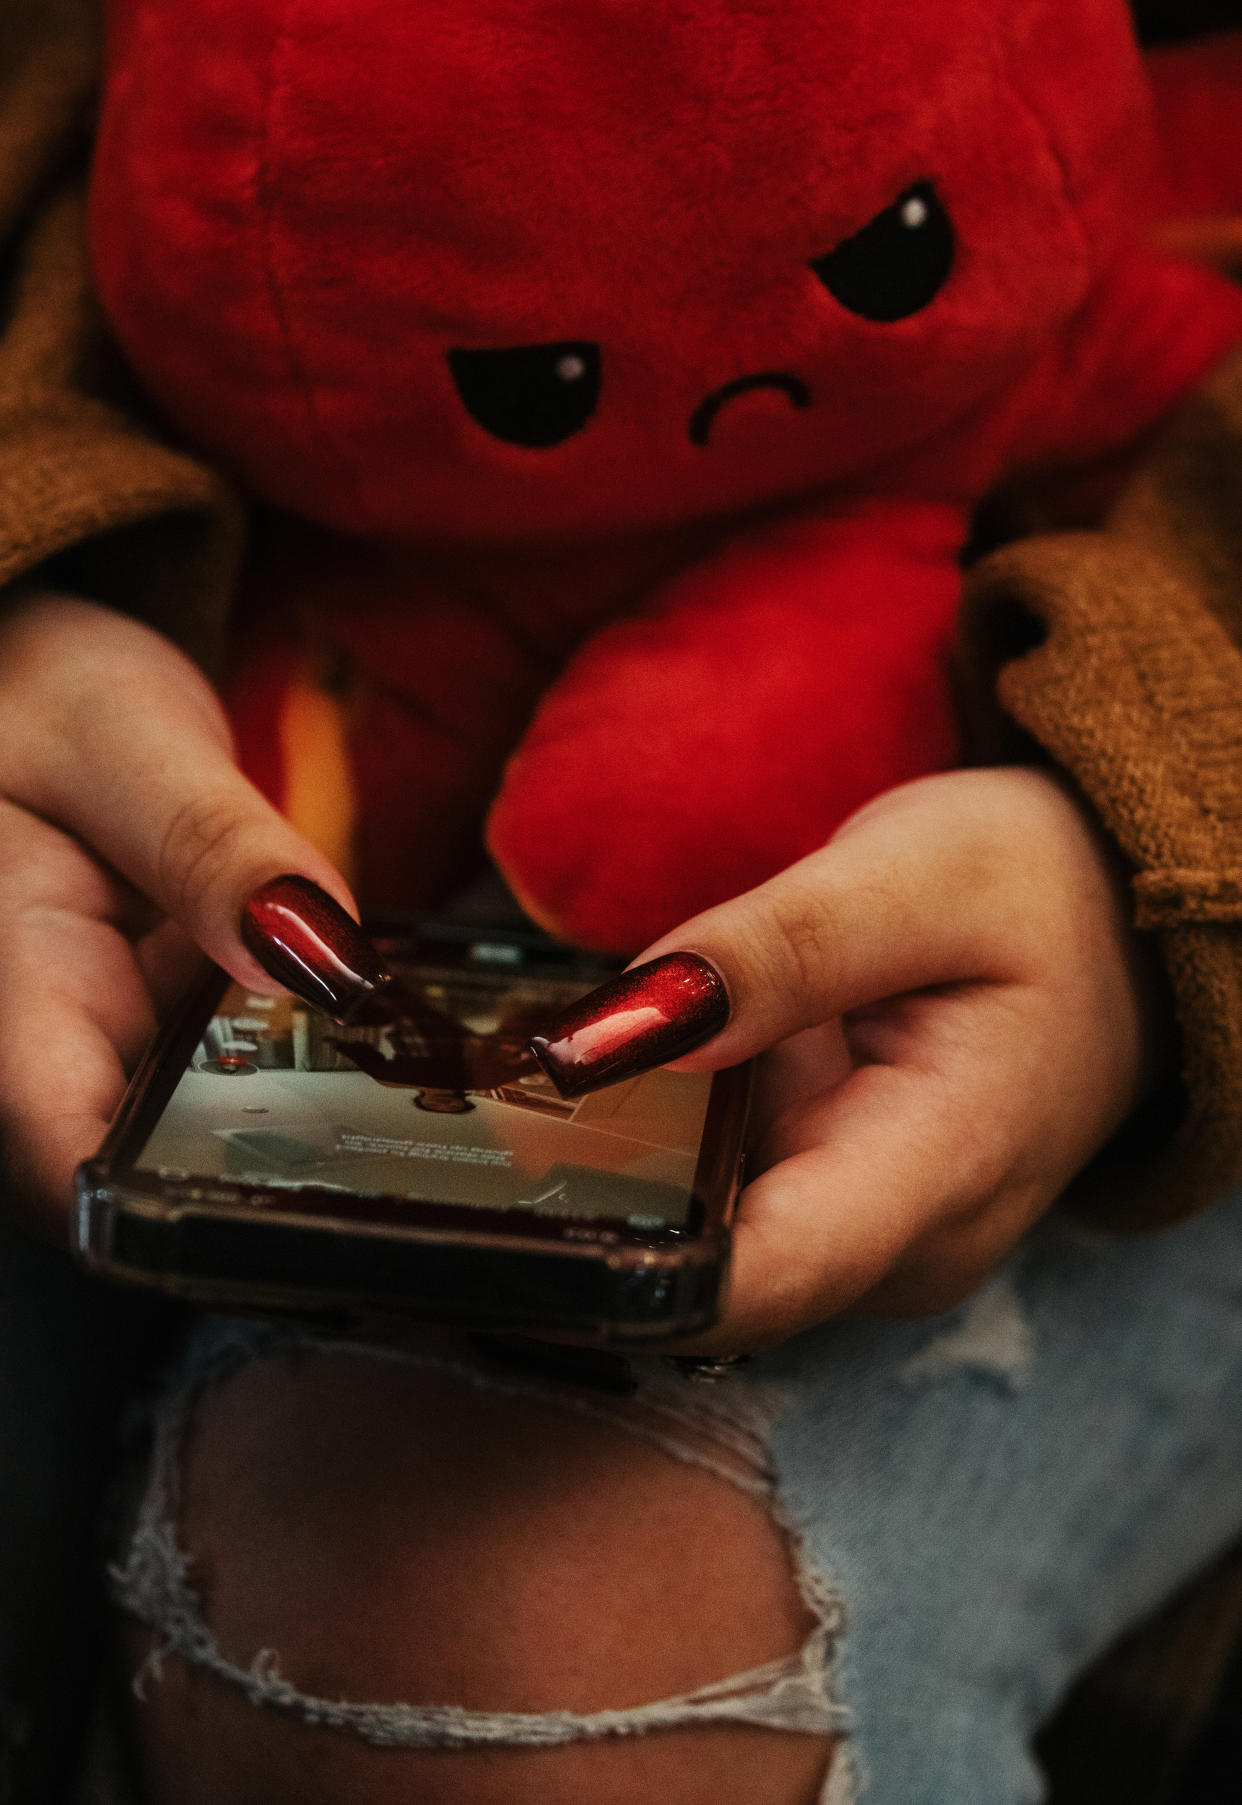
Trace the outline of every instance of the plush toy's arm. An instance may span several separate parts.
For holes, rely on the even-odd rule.
[[[589,642],[547,696],[512,761],[489,824],[489,845],[517,894],[536,917],[583,944],[632,951],[682,919],[767,877],[817,846],[859,804],[891,785],[954,762],[956,744],[943,661],[961,588],[957,560],[966,520],[954,507],[870,501],[848,510],[785,519],[739,536],[656,593],[641,615],[612,625]]]
[[[1040,477],[1109,459],[1141,443],[1195,385],[1205,379],[1242,340],[1242,288],[1212,270],[1141,247],[1118,259],[1101,277],[1084,308],[1012,396],[1007,416],[998,428],[1008,441],[1009,472]]]

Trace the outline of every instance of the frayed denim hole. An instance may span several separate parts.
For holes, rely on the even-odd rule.
[[[288,1712],[305,1723],[348,1731],[374,1746],[435,1748],[538,1747],[643,1734],[658,1730],[729,1722],[837,1739],[847,1734],[851,1715],[834,1697],[832,1682],[844,1615],[838,1591],[811,1561],[800,1534],[782,1510],[764,1431],[779,1400],[743,1380],[706,1394],[654,1364],[632,1400],[610,1400],[476,1366],[465,1360],[350,1342],[322,1342],[285,1327],[241,1323],[210,1326],[191,1346],[154,1405],[151,1463],[124,1559],[109,1571],[116,1604],[154,1630],[153,1647],[132,1682],[137,1697],[161,1678],[167,1658],[174,1653],[241,1690],[251,1703]],[[308,1696],[283,1676],[276,1651],[261,1648],[246,1666],[223,1651],[207,1622],[194,1583],[192,1558],[179,1544],[181,1454],[199,1396],[251,1361],[288,1354],[353,1358],[427,1371],[483,1390],[606,1422],[762,1501],[786,1543],[794,1582],[814,1624],[800,1651],[687,1693],[642,1706],[593,1712],[476,1712],[457,1707],[353,1702]],[[857,1791],[851,1760],[837,1749],[826,1782],[823,1805],[851,1805]]]

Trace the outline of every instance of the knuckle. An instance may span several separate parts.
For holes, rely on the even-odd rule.
[[[955,1152],[956,1168],[961,1176],[955,1193],[947,1200],[942,1219],[948,1227],[958,1232],[968,1232],[1001,1213],[1007,1213],[1007,1204],[1015,1185],[1013,1150],[1001,1144],[980,1144],[986,1137],[979,1137],[971,1144],[968,1125],[959,1125],[960,1139]]]
[[[0,801],[0,907],[7,911],[10,904],[16,902],[30,889],[32,875],[37,874],[39,866],[32,819],[22,810]]]
[[[924,1248],[918,1260],[896,1271],[878,1287],[869,1302],[875,1313],[899,1320],[922,1320],[947,1314],[957,1309],[969,1299],[986,1277],[990,1268],[987,1260],[966,1255],[961,1250],[947,1251]]]
[[[178,808],[165,829],[156,860],[156,877],[160,895],[170,913],[182,919],[197,912],[204,898],[242,859],[253,825],[238,809],[235,796],[211,792],[190,798]]]
[[[911,1300],[913,1307],[907,1314],[922,1319],[948,1314],[966,1303],[985,1278],[987,1272],[972,1265],[966,1266],[948,1265],[942,1270],[925,1276]]]
[[[763,920],[752,923],[750,952],[757,985],[797,1013],[836,987],[840,959],[835,947],[830,914],[825,898],[813,885],[785,883],[773,897]]]
[[[6,970],[12,969],[29,941],[31,927],[46,921],[50,915],[62,919],[100,907],[109,882],[79,843],[23,810],[0,802],[0,957]]]
[[[97,1134],[99,1126],[87,1113],[65,1112],[40,1116],[32,1112],[11,1113],[0,1124],[0,1170],[12,1209],[19,1218],[32,1227],[55,1225],[62,1236],[64,1217],[72,1202],[72,1168],[60,1157],[58,1143],[76,1135],[83,1141],[80,1150],[84,1158]]]

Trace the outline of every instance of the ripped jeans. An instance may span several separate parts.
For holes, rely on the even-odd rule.
[[[137,1687],[155,1686],[172,1651],[262,1708],[303,1720],[312,1735],[358,1737],[387,1748],[524,1747],[642,1735],[695,1724],[733,1722],[836,1737],[822,1805],[1035,1805],[1044,1795],[1030,1740],[1072,1679],[1109,1643],[1242,1532],[1242,1196],[1166,1234],[1116,1242],[1053,1216],[969,1303],[932,1323],[836,1322],[797,1340],[712,1390],[691,1385],[654,1363],[633,1399],[616,1401],[433,1355],[312,1341],[282,1328],[207,1322],[156,1403],[154,1451],[132,1529],[113,1574],[116,1601],[155,1632]],[[180,1454],[197,1397],[242,1367],[294,1350],[304,1357],[421,1364],[456,1382],[597,1419],[764,1502],[782,1528],[813,1627],[800,1653],[683,1694],[624,1709],[523,1713],[315,1696],[284,1671],[279,1648],[221,1646],[179,1535]]]

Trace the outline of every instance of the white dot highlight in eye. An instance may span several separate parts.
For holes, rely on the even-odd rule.
[[[580,355],[570,353],[558,360],[555,369],[557,377],[568,384],[579,381],[586,375],[586,362]]]
[[[926,224],[929,216],[929,210],[925,201],[919,197],[915,196],[907,200],[902,207],[901,214],[902,223],[908,228],[917,229]]]

